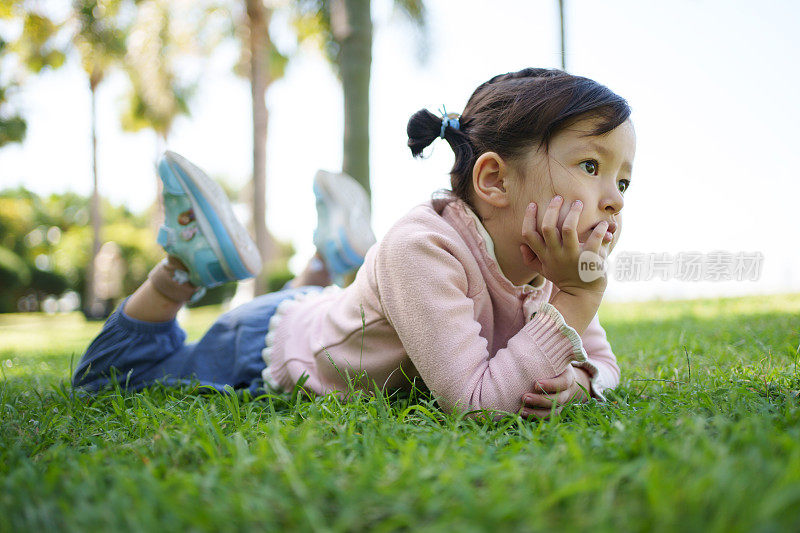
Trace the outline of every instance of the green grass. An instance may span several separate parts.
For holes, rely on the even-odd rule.
[[[73,316],[0,315],[0,369],[0,531],[44,529],[71,530],[110,528],[125,530],[378,530],[585,530],[591,527],[606,531],[800,531],[800,377],[797,367],[800,338],[800,294],[735,299],[603,305],[600,316],[623,369],[623,381],[606,404],[573,405],[554,421],[528,422],[512,415],[498,421],[466,419],[444,414],[422,393],[405,398],[362,397],[346,405],[329,396],[304,401],[295,394],[248,402],[234,395],[200,395],[190,390],[153,389],[139,394],[108,393],[92,400],[76,395],[65,382],[71,365],[100,326]],[[191,315],[189,331],[195,338],[214,317],[213,310]]]

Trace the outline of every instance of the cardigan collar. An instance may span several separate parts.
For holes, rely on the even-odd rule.
[[[456,228],[469,243],[478,250],[493,277],[507,290],[516,294],[527,294],[540,291],[544,288],[547,280],[541,274],[535,278],[533,284],[514,285],[502,272],[496,257],[493,241],[485,227],[469,205],[448,191],[439,191],[432,197],[432,204],[437,213],[446,218],[452,218],[460,222]]]

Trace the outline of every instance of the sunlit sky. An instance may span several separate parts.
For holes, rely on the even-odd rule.
[[[610,280],[608,299],[681,298],[800,290],[797,205],[800,194],[797,172],[800,76],[795,64],[800,55],[800,3],[789,1],[674,0],[669,2],[566,0],[568,71],[599,81],[630,101],[638,140],[632,187],[626,195],[624,231],[612,258],[623,252],[668,253],[695,251],[762,252],[763,258],[760,281],[704,282]],[[557,0],[426,1],[430,23],[428,43],[422,62],[415,32],[391,8],[390,0],[374,0],[375,33],[371,103],[371,156],[374,228],[378,237],[413,206],[426,200],[435,189],[446,187],[453,153],[444,142],[435,143],[428,160],[412,160],[404,134],[408,118],[421,107],[459,112],[476,86],[495,74],[532,66],[560,66]],[[293,242],[299,253],[291,265],[298,269],[313,252],[311,237],[316,220],[311,183],[316,169],[340,169],[342,124],[341,88],[323,57],[313,49],[295,49],[280,17],[272,25],[280,46],[294,54],[285,77],[273,85],[266,96],[270,114],[268,149],[268,225],[277,237]],[[40,193],[71,190],[86,194],[91,188],[89,90],[77,60],[67,67],[32,80],[15,101],[30,120],[26,143],[0,149],[0,188],[22,184]],[[188,157],[214,176],[238,185],[247,182],[251,168],[250,92],[247,83],[230,72],[237,50],[227,45],[209,61],[188,117],[177,120],[167,147]],[[157,147],[154,133],[121,133],[118,119],[126,82],[115,74],[99,90],[99,167],[102,195],[138,210],[146,208],[155,198],[154,160]]]

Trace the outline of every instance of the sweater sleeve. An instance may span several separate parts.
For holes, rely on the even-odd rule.
[[[376,259],[376,280],[385,315],[397,333],[409,357],[427,386],[437,397],[443,408],[464,411],[481,408],[515,413],[520,409],[524,392],[531,391],[534,381],[555,376],[564,371],[571,361],[579,359],[572,342],[549,313],[539,313],[509,340],[506,347],[490,356],[487,339],[481,336],[481,324],[475,319],[474,302],[468,293],[469,287],[466,268],[451,250],[458,247],[448,246],[447,237],[435,233],[424,235],[413,233],[386,237]]]
[[[577,361],[572,363],[589,371],[592,377],[592,395],[604,401],[603,391],[618,386],[620,379],[620,370],[615,356],[607,339],[605,330],[601,327],[597,313],[588,325],[581,338],[583,346],[587,355],[587,360],[582,362]]]

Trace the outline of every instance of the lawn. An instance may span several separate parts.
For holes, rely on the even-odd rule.
[[[68,385],[69,370],[100,326],[84,323],[80,316],[0,315],[0,531],[113,529],[138,531],[295,530],[547,531],[596,529],[603,531],[800,531],[800,377],[797,367],[800,344],[800,294],[729,299],[603,305],[600,316],[624,373],[622,383],[606,402],[568,407],[561,416],[541,423],[509,416],[496,422],[444,415],[427,395],[362,397],[346,405],[329,396],[308,400],[293,394],[252,401],[232,395],[202,395],[190,389],[152,389],[140,394],[108,393],[92,400],[76,394]],[[214,319],[214,308],[191,313],[186,327],[194,338]]]

